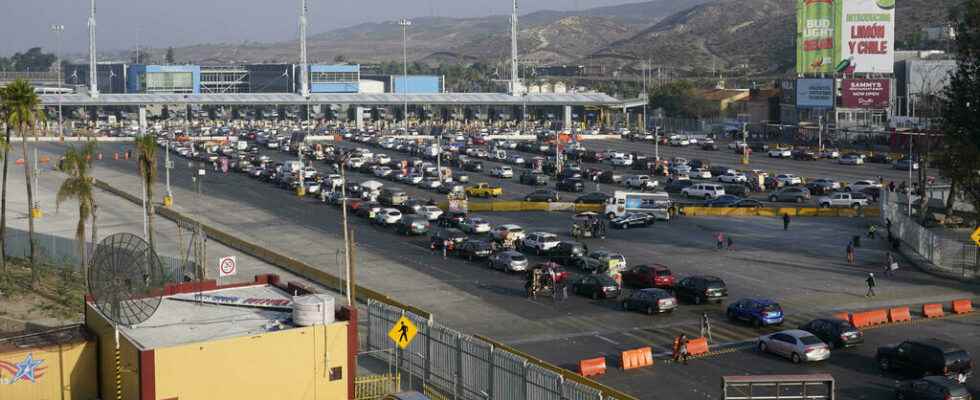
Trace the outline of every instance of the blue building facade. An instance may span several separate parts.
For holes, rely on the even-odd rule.
[[[310,89],[311,93],[357,93],[359,89],[360,73],[360,65],[310,65]]]
[[[135,64],[129,66],[127,80],[127,91],[131,93],[177,93],[200,94],[201,67],[196,65],[149,65]]]
[[[406,76],[398,75],[393,75],[393,93],[442,93],[442,77],[433,75],[410,75]]]

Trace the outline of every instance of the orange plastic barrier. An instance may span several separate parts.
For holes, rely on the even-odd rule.
[[[901,307],[893,308],[889,309],[889,318],[890,322],[894,323],[899,322],[904,322],[911,321],[911,316],[909,307]]]
[[[941,304],[924,304],[922,307],[922,312],[925,317],[930,318],[939,318],[944,316],[944,312]]]
[[[857,328],[863,328],[871,325],[870,324],[864,314],[865,313],[851,313],[850,320],[851,324]]]
[[[883,309],[878,310],[874,310],[865,312],[867,316],[868,320],[871,325],[878,325],[888,323],[888,315],[887,310]]]
[[[17,159],[15,162],[16,165],[23,165],[25,162],[23,158],[19,158],[21,159]]]
[[[604,356],[596,358],[581,360],[579,364],[580,368],[580,374],[586,377],[600,375],[604,374],[606,371],[606,360]]]
[[[847,312],[840,312],[833,314],[833,318],[842,320],[846,321],[850,321],[850,314]]]
[[[622,369],[626,370],[644,367],[653,365],[652,351],[651,347],[643,347],[635,349],[623,351],[621,355]]]
[[[700,355],[708,353],[709,349],[706,337],[699,337],[698,338],[690,339],[687,344],[688,355],[695,356]]]
[[[952,309],[953,313],[958,314],[964,314],[969,313],[973,311],[972,306],[972,301],[969,299],[963,299],[959,300],[954,300],[952,303]]]
[[[43,164],[50,162],[50,157],[46,156],[42,156],[39,158],[39,162]]]

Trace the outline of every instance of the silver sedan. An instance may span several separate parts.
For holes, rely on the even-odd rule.
[[[504,271],[510,271],[517,272],[526,270],[528,266],[528,258],[519,252],[510,250],[498,253],[489,258],[488,265],[491,269],[500,269]]]
[[[830,350],[828,346],[817,337],[808,332],[802,330],[794,329],[792,330],[785,330],[762,336],[759,338],[758,347],[761,352],[768,352],[783,356],[795,363],[799,363],[805,361],[821,361],[830,358]]]

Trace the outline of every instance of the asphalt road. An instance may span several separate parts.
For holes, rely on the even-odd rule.
[[[882,279],[880,296],[871,300],[864,297],[863,279],[868,271],[879,271],[884,247],[879,240],[858,250],[858,265],[850,266],[843,262],[846,241],[866,230],[865,220],[844,218],[798,218],[786,232],[777,219],[678,218],[668,223],[630,231],[612,231],[606,240],[587,240],[589,247],[623,253],[629,264],[660,263],[669,266],[677,276],[711,273],[727,281],[730,300],[742,297],[767,297],[780,301],[787,313],[789,327],[835,311],[975,297],[979,288],[942,280],[906,267],[895,277]],[[523,296],[523,277],[487,269],[483,265],[430,253],[426,237],[405,238],[355,218],[359,283],[434,312],[437,320],[464,332],[485,334],[562,365],[611,350],[600,345],[631,346],[648,345],[665,352],[673,336],[680,332],[696,335],[700,315],[706,312],[715,323],[716,342],[734,344],[757,337],[760,330],[724,322],[722,305],[683,305],[671,315],[650,316],[620,311],[616,301],[595,301],[574,296],[561,304],[548,299],[529,300]],[[337,250],[341,248],[340,211],[311,198],[300,199],[290,192],[238,174],[214,174],[209,170],[203,181],[203,194],[198,197],[191,179],[197,168],[178,158],[172,178],[178,209],[197,215],[224,228],[334,273],[338,266]],[[553,231],[568,240],[569,213],[492,213],[483,215],[494,224],[517,223],[529,230]],[[96,177],[137,194],[139,182],[134,161],[104,159],[96,163]],[[610,383],[646,399],[649,377],[627,375]],[[713,233],[720,231],[735,237],[737,251],[714,251]],[[61,154],[61,144],[42,144],[41,149],[48,154]],[[106,145],[102,152],[110,152],[113,147]]]

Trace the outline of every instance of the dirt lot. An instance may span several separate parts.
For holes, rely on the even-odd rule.
[[[36,289],[31,289],[31,271],[23,260],[8,260],[6,273],[0,272],[0,337],[26,331],[77,323],[82,320],[83,298],[85,291],[84,279],[79,273],[67,272],[63,269],[45,266],[40,267],[40,279]]]

